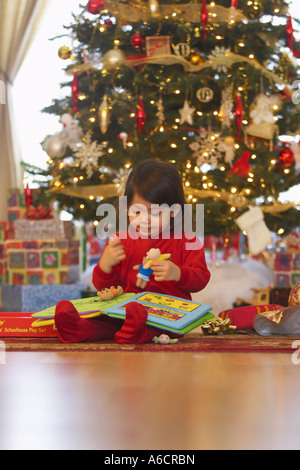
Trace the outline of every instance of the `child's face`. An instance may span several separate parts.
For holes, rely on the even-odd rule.
[[[156,237],[166,230],[170,225],[170,212],[169,208],[163,208],[159,205],[150,203],[137,194],[133,198],[129,210],[129,221],[132,227],[144,238],[152,238]]]

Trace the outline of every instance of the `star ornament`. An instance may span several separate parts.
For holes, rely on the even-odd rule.
[[[190,107],[188,101],[186,100],[183,107],[179,112],[181,116],[180,123],[181,124],[185,123],[185,122],[191,125],[193,124],[193,116],[196,110],[195,108]]]

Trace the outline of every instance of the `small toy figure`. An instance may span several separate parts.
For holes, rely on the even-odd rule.
[[[163,334],[158,337],[154,337],[153,340],[154,343],[156,344],[167,345],[171,344],[175,344],[179,343],[179,340],[177,339],[172,339],[167,335]]]
[[[110,289],[106,288],[104,288],[100,293],[99,291],[97,295],[101,298],[100,299],[104,301],[111,300],[123,294],[123,289],[120,285],[116,288],[112,286]]]
[[[151,264],[156,261],[164,261],[171,258],[171,254],[164,254],[162,255],[160,249],[151,249],[147,254],[147,255],[143,260],[143,264],[134,266],[133,270],[139,270],[137,277],[137,286],[142,290],[146,288],[148,282],[150,281],[150,277],[153,272],[151,268]]]

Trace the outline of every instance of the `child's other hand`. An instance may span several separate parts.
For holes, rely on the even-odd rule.
[[[151,263],[151,268],[153,271],[155,281],[173,281],[177,282],[179,281],[181,276],[181,272],[180,268],[171,261],[161,261],[159,262],[155,262]]]
[[[125,250],[123,245],[120,239],[111,239],[107,245],[104,251],[99,263],[100,267],[103,271],[107,273],[111,273],[112,269],[122,261],[126,258]]]

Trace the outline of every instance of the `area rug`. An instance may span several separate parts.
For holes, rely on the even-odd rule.
[[[246,353],[251,353],[255,352],[262,353],[291,353],[300,347],[300,337],[281,337],[283,336],[262,337],[255,334],[242,334],[215,336],[204,336],[199,333],[190,333],[180,340],[178,344],[166,345],[149,344],[137,345],[119,345],[113,342],[100,342],[76,344],[62,344],[56,339],[46,339],[4,338],[5,348],[7,352],[67,352],[112,352],[159,353],[163,352],[172,353],[198,353],[207,352],[214,353],[227,352],[235,353],[239,352]]]

